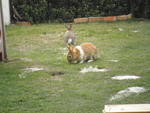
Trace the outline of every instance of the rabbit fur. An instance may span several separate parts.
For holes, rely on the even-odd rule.
[[[88,62],[96,60],[97,56],[97,51],[96,46],[91,43],[84,43],[79,46],[75,46],[75,48],[73,45],[69,45],[68,48],[69,51],[67,55],[67,59],[69,63],[81,63],[85,62],[89,61]]]
[[[70,24],[64,26],[68,29],[67,30],[65,33],[64,37],[64,41],[65,45],[74,45],[75,43],[75,35],[72,29],[72,25]]]

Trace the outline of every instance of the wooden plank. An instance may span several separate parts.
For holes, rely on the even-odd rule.
[[[104,110],[103,112],[106,113],[150,113],[150,104],[125,104],[123,105],[105,105]]]

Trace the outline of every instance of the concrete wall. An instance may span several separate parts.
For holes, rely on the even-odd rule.
[[[6,25],[10,24],[10,11],[9,0],[2,0],[2,4],[3,12],[4,24]]]

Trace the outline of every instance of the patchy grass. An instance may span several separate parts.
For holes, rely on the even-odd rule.
[[[97,46],[100,57],[97,61],[89,63],[79,64],[68,64],[68,63],[64,54],[68,52],[65,48],[63,40],[66,29],[63,24],[44,24],[34,25],[30,27],[28,26],[6,26],[7,40],[8,59],[21,59],[6,63],[0,63],[0,112],[3,113],[70,113],[101,113],[105,104],[127,104],[150,103],[150,93],[148,92],[137,95],[133,95],[119,100],[109,101],[111,97],[119,91],[127,88],[136,86],[150,88],[149,75],[150,77],[150,31],[150,21],[146,21],[130,20],[132,21],[108,22],[77,24],[73,24],[73,29],[76,35],[77,43],[78,44],[85,42],[92,42]],[[84,74],[80,73],[80,69],[90,66],[104,68],[110,70],[106,72],[89,72]],[[142,78],[135,80],[127,80],[121,81],[113,80],[110,78],[117,75],[137,75]],[[40,71],[28,72],[24,72],[26,68],[35,68],[33,67],[45,69]],[[18,76],[22,73],[26,75],[22,79]],[[113,62],[113,60],[117,60],[119,62]],[[119,28],[123,29],[120,32]]]

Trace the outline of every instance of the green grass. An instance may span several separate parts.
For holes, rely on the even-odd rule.
[[[150,103],[150,92],[140,94],[118,100],[110,101],[108,100],[119,91],[131,86],[141,86],[146,88],[150,88],[150,31],[150,21],[146,21],[130,20],[131,21],[108,22],[77,24],[73,24],[73,29],[76,35],[77,43],[78,44],[85,42],[92,42],[97,46],[100,59],[94,62],[81,64],[68,64],[66,56],[62,55],[67,51],[60,49],[65,48],[63,40],[66,29],[63,24],[42,24],[30,26],[15,26],[11,25],[6,27],[7,39],[7,44],[8,58],[11,60],[21,58],[27,58],[32,61],[16,60],[6,63],[0,63],[0,113],[101,113],[105,104],[127,104]],[[129,80],[121,81],[111,80],[111,77],[117,75],[122,75],[125,74],[140,75],[143,78],[136,80]],[[109,72],[91,72],[83,74],[79,72],[81,68],[87,67],[90,66],[95,66],[109,69]],[[24,69],[29,67],[44,67],[43,71],[32,72],[26,74],[25,78],[19,78],[19,74],[23,73]],[[56,71],[63,72],[63,75],[53,76],[51,74]],[[116,63],[108,61],[106,60],[116,59],[120,61]],[[119,27],[123,29],[123,31],[118,31]],[[139,32],[135,33],[131,31],[138,30]]]

